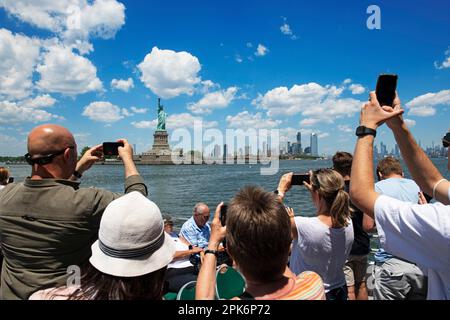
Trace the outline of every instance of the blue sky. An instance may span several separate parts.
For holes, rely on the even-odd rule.
[[[80,146],[91,145],[126,136],[141,152],[150,149],[156,116],[156,98],[161,95],[167,113],[169,130],[192,126],[193,119],[202,119],[207,128],[278,128],[284,138],[293,141],[296,131],[303,131],[303,147],[309,146],[309,133],[319,133],[319,153],[331,154],[338,150],[353,151],[355,141],[353,132],[358,122],[358,110],[374,87],[378,73],[397,73],[399,77],[398,89],[412,133],[425,145],[438,143],[450,125],[448,108],[450,104],[450,3],[446,1],[220,1],[159,1],[77,0],[52,1],[48,0],[5,0],[0,2],[0,155],[20,155],[24,153],[26,135],[32,127],[40,123],[53,122],[66,126],[74,133]],[[381,30],[369,30],[366,25],[368,5],[378,5],[381,13]],[[389,151],[393,146],[393,136],[383,127],[377,139],[387,144]]]

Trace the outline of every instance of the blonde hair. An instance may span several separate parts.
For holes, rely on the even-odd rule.
[[[0,185],[6,185],[8,182],[9,175],[9,171],[8,169],[4,167],[0,167]]]
[[[333,227],[341,228],[347,226],[352,212],[348,193],[344,190],[345,184],[343,177],[337,172],[331,169],[320,169],[313,172],[311,179],[313,190],[317,191],[320,198],[324,199],[328,210],[332,220]]]

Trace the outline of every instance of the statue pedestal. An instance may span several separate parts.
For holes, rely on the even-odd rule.
[[[170,147],[168,141],[168,135],[167,131],[155,131],[154,136],[154,140],[153,144],[152,151],[157,152],[160,150],[169,150],[170,152]]]

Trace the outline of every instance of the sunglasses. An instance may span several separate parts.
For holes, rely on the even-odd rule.
[[[28,153],[24,156],[27,163],[30,165],[38,164],[39,165],[44,165],[48,164],[52,162],[54,158],[62,154],[67,150],[65,149],[73,149],[76,147],[74,146],[68,146],[62,150],[49,154],[35,158],[30,154]]]

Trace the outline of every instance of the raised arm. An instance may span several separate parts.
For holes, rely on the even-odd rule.
[[[355,149],[351,172],[350,195],[352,203],[371,218],[374,219],[374,210],[375,202],[378,196],[375,190],[373,172],[373,146],[374,138],[371,134],[358,138]],[[403,110],[399,109],[389,112],[381,108],[377,100],[375,92],[370,92],[370,102],[365,104],[361,111],[360,120],[360,125],[376,130],[382,124],[388,119],[403,113]]]
[[[403,158],[414,180],[425,193],[432,195],[437,200],[445,204],[450,204],[449,194],[450,182],[443,178],[443,177],[438,170],[417,143],[403,120],[402,116],[397,116],[387,121],[387,125],[393,132],[396,141],[400,149]],[[400,101],[397,97],[394,103],[394,107],[393,112],[400,110]],[[390,107],[384,107],[387,111]],[[435,192],[433,195],[433,188]]]
[[[213,300],[215,296],[216,276],[217,255],[209,253],[204,255],[202,265],[197,279],[195,299],[198,300]],[[220,214],[220,210],[223,204],[223,202],[217,206],[211,226],[211,232],[210,239],[207,250],[218,251],[220,243],[222,242],[225,236],[226,228],[222,226],[219,218]]]

